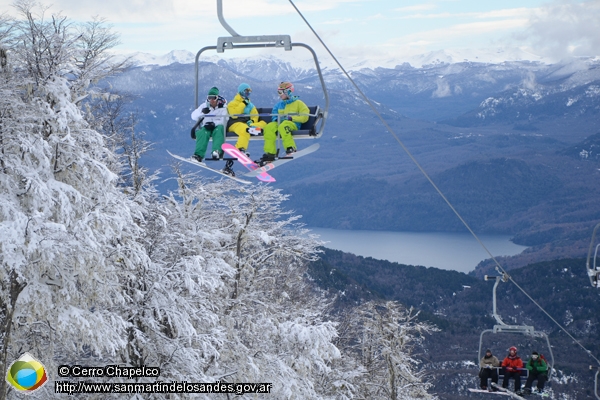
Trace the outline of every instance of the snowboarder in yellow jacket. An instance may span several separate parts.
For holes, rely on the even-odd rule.
[[[259,163],[264,164],[275,160],[277,150],[276,146],[277,132],[281,137],[287,155],[296,152],[296,147],[292,132],[299,129],[303,123],[308,122],[310,110],[304,102],[300,100],[298,96],[292,95],[294,91],[294,85],[290,82],[281,82],[277,90],[280,99],[273,108],[272,113],[272,122],[268,123],[264,129],[264,149],[265,153]]]
[[[233,123],[229,126],[228,131],[233,132],[238,136],[238,140],[235,145],[240,150],[249,155],[247,151],[251,134],[258,134],[265,126],[267,122],[259,121],[258,111],[250,100],[251,87],[246,83],[241,83],[238,88],[238,92],[232,101],[227,104],[227,109]]]

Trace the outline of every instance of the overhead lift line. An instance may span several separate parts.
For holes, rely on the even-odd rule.
[[[409,157],[441,197],[494,262],[496,265],[496,270],[507,278],[549,318],[566,334],[590,356],[600,365],[600,361],[576,339],[514,280],[500,264],[494,256],[446,197],[443,193],[416,159],[391,127],[383,118],[373,104],[355,82],[333,53],[321,38],[294,3],[293,0],[289,0],[290,3],[336,63],[341,70],[361,96],[395,139]]]

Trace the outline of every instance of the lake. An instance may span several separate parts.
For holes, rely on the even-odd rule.
[[[326,242],[325,247],[346,252],[365,257],[370,257],[410,265],[418,265],[468,273],[474,269],[478,263],[490,257],[487,253],[471,234],[427,232],[398,232],[384,231],[342,230],[308,227],[312,232],[319,235],[321,240]],[[478,235],[480,239],[489,250],[494,257],[515,255],[521,253],[526,247],[509,242],[510,236],[500,235]]]

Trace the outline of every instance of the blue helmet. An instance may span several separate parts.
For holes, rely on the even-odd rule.
[[[246,83],[241,83],[238,88],[238,92],[242,97],[247,98],[248,98],[252,90],[250,86]]]

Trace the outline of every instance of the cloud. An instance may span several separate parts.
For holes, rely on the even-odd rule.
[[[344,18],[346,19],[341,19],[329,20],[323,23],[325,25],[337,25],[347,23],[351,23],[355,21],[354,19],[348,18]]]
[[[94,16],[104,17],[120,36],[122,44],[120,51],[142,51],[162,54],[174,48],[185,48],[195,51],[199,48],[208,45],[214,45],[218,36],[229,35],[221,25],[217,17],[217,5],[215,0],[204,0],[200,2],[192,0],[112,0],[92,1],[70,0],[52,0],[52,4],[42,0],[44,7],[51,5],[45,13],[46,17],[60,13],[73,21],[88,21]],[[288,24],[297,24],[302,23],[290,3],[277,0],[253,0],[250,7],[247,0],[225,0],[223,4],[223,14],[225,19],[236,32],[241,35],[290,33],[285,29],[284,18],[277,18],[282,15],[289,16],[293,14],[294,18],[287,18]],[[343,6],[358,0],[309,0],[302,2],[301,11],[320,11]],[[13,0],[0,0],[0,10],[6,10],[10,15],[17,16],[16,8],[12,7]],[[349,22],[340,17],[338,23]]]
[[[432,94],[432,98],[441,98],[451,96],[451,90],[449,85],[447,81],[445,81],[442,79],[438,79],[436,83],[437,83],[437,87],[436,89]]]
[[[78,0],[53,0],[49,2],[42,0],[43,6],[50,6],[49,13],[57,13],[61,11],[72,20],[88,20],[93,16],[98,15],[116,23],[154,23],[159,24],[170,20],[175,21],[179,19],[196,19],[197,25],[202,25],[208,20],[217,20],[217,6],[215,0],[204,0],[200,2],[192,0],[119,0],[86,1]],[[223,2],[223,13],[226,19],[250,18],[259,16],[268,17],[296,13],[290,3],[274,0],[253,0],[251,7],[246,0],[228,0]],[[358,1],[356,0],[337,0],[335,1],[310,1],[303,3],[302,11],[317,11],[338,7],[344,3]],[[14,15],[14,10],[11,6],[14,0],[0,0],[0,9],[5,9]]]
[[[458,24],[447,27],[429,30],[402,36],[393,39],[392,43],[413,44],[423,44],[429,47],[433,44],[438,44],[438,48],[445,48],[449,42],[458,42],[464,44],[460,47],[469,47],[471,39],[486,34],[510,31],[516,29],[522,29],[527,27],[528,20],[525,18],[520,19],[507,19],[492,21],[482,21]]]
[[[512,8],[510,9],[506,9],[494,10],[486,12],[465,12],[455,13],[451,12],[435,13],[420,13],[402,16],[401,19],[453,19],[460,18],[483,19],[508,18],[518,18],[529,17],[532,12],[532,8]]]
[[[120,0],[86,1],[77,0],[54,0],[51,2],[41,2],[43,7],[48,7],[47,16],[60,13],[72,20],[78,20],[80,21],[89,20],[94,16],[100,16],[116,23],[158,23],[181,16],[185,16],[184,3],[192,3],[187,0],[130,0],[126,1]],[[5,9],[12,15],[16,15],[16,11],[12,5],[14,0],[0,0],[0,9]],[[214,14],[216,11],[216,5],[209,11]],[[208,11],[202,14],[207,15]]]
[[[379,20],[387,18],[382,14],[376,14],[374,15],[368,16],[363,19],[371,21],[374,20]]]
[[[530,19],[528,29],[515,37],[530,42],[534,51],[556,60],[574,56],[600,56],[600,36],[599,32],[600,20],[600,2],[596,0],[578,2],[570,0],[563,0],[553,2],[543,7]]]
[[[394,9],[394,11],[401,12],[409,12],[424,11],[434,9],[436,8],[436,5],[432,4],[423,4],[419,5],[402,7]]]

